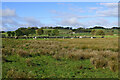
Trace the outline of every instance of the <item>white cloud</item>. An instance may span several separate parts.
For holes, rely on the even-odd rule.
[[[69,10],[71,10],[73,12],[78,12],[76,13],[80,12],[80,13],[85,11],[81,8],[77,7],[70,7]]]
[[[52,18],[74,18],[72,17],[81,18],[85,18],[94,17],[92,16],[88,16],[90,15],[84,16],[80,16],[80,15],[67,12],[62,12],[54,10],[51,10],[51,14],[52,12],[55,16]]]
[[[106,20],[105,17],[115,17],[117,20],[116,16],[117,18],[117,8],[114,8],[114,10],[110,9],[105,9],[104,11],[102,7],[97,8],[99,7],[91,7],[91,9],[96,10],[96,14],[94,15],[88,15],[82,16],[69,13],[65,12],[67,13],[63,12],[65,13],[61,12],[59,12],[55,10],[52,12],[56,15],[57,15],[56,19],[60,19],[61,20],[56,20],[56,23],[60,25],[67,26],[80,27],[80,26],[84,27],[88,27],[92,26],[99,25],[107,27],[118,26],[114,23],[110,23],[109,20]],[[85,20],[83,19],[87,19],[85,18],[89,18],[89,19]],[[92,19],[91,21],[90,18],[93,18]],[[94,17],[96,19],[93,20]],[[83,20],[84,20],[85,21],[81,21]],[[101,17],[103,18],[100,18]]]
[[[109,28],[115,26],[119,26],[117,24],[117,20],[111,22],[108,20],[104,18],[97,18],[95,19],[90,21],[90,19],[87,23],[86,26],[93,26],[97,25],[104,26],[104,27]]]
[[[103,7],[91,7],[88,9],[92,10],[96,10],[103,9]]]
[[[99,25],[104,27],[109,28],[114,26],[118,26],[117,21],[118,20],[111,22],[109,20],[102,18],[97,18],[92,20],[82,21],[83,20],[78,18],[72,17],[74,18],[71,18],[67,19],[69,18],[63,19],[59,22],[58,23],[59,25],[68,26],[73,26],[74,28],[77,27],[75,28],[82,27],[86,28],[91,26],[94,27],[95,25]]]
[[[32,26],[36,26],[34,25],[38,26],[37,25],[39,26],[43,24],[40,22],[41,21],[33,17],[25,17],[24,19],[26,23],[30,26],[31,25]]]
[[[73,18],[62,19],[61,22],[59,22],[60,25],[69,26],[82,26],[82,24],[77,20],[79,19],[75,17],[71,17]]]
[[[118,3],[98,3],[106,8],[102,9],[104,10],[98,10],[96,11],[96,15],[102,17],[100,16],[105,17],[118,17]]]
[[[86,25],[87,27],[86,22],[81,22],[81,19],[77,17],[73,17],[69,18],[62,18],[61,21],[58,21],[57,24],[64,26],[70,26],[74,28],[82,27],[86,27]]]
[[[16,14],[16,10],[13,10],[8,8],[6,9],[0,10],[0,13],[2,10],[2,16],[1,14],[2,18],[2,26],[1,24],[2,28],[1,30],[5,30],[5,31],[9,30],[13,30],[18,29],[16,28],[23,26],[21,27],[25,26],[23,27],[34,26],[39,26],[44,25],[40,22],[41,21],[33,17],[20,17]]]
[[[116,8],[112,9],[102,10],[98,11],[100,10],[96,11],[96,15],[98,16],[107,17],[118,17],[118,9]]]
[[[118,7],[118,3],[100,3],[100,5],[103,5],[109,8],[113,8]]]
[[[3,13],[1,14],[0,15],[4,16],[2,17],[6,17],[10,16],[8,17],[15,16],[16,16],[16,11],[12,9],[6,8],[8,9],[0,10],[0,13]]]

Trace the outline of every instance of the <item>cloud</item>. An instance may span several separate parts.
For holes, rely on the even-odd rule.
[[[84,27],[88,27],[92,26],[99,25],[107,27],[111,27],[116,25],[117,26],[116,24],[108,22],[110,21],[108,20],[106,20],[105,17],[115,17],[116,19],[117,14],[117,10],[118,9],[114,8],[116,10],[106,9],[104,11],[102,7],[97,8],[99,7],[93,7],[90,9],[92,9],[96,10],[96,14],[94,15],[87,15],[83,16],[77,15],[70,13],[65,12],[61,12],[54,10],[53,9],[53,14],[57,15],[56,16],[56,23],[60,25],[66,26],[81,27],[79,26]],[[103,18],[100,18],[101,17]],[[90,19],[91,18],[93,19]],[[60,20],[57,20],[58,19]],[[84,20],[85,19],[87,20]]]
[[[61,6],[67,6],[65,5],[69,6],[73,6],[73,4],[64,2],[57,2],[56,4],[60,5]]]
[[[87,28],[91,26],[93,27],[97,25],[102,26],[108,28],[115,26],[118,26],[117,20],[115,21],[111,21],[111,22],[108,20],[104,18],[98,18],[90,20],[85,21],[87,20],[83,21],[82,20],[84,19],[81,19],[73,17],[74,18],[71,18],[67,19],[69,18],[63,19],[57,23],[60,25],[67,26],[71,26],[75,28],[82,27]]]
[[[58,23],[58,24],[66,26],[82,26],[84,25],[80,23],[78,18],[74,17],[71,18],[63,19],[59,22]]]
[[[88,9],[93,10],[99,10],[104,8],[102,7],[91,7]]]
[[[36,26],[34,25],[39,26],[44,25],[40,22],[41,21],[33,17],[24,17],[24,21],[30,26]]]
[[[56,3],[59,5],[65,5],[65,3],[61,2]]]
[[[94,17],[92,16],[88,16],[90,15],[85,16],[81,16],[77,14],[75,14],[68,12],[62,12],[54,10],[49,11],[53,14],[54,14],[53,18],[71,18],[75,17],[80,18],[85,18]]]
[[[98,11],[96,11],[96,15],[98,16],[105,17],[118,17],[118,9],[116,8],[112,9],[110,9]]]
[[[101,5],[107,7],[102,10],[99,10],[99,8],[96,12],[96,15],[99,17],[118,17],[118,3],[98,3]]]
[[[0,13],[3,13],[1,14],[0,15],[2,15],[4,17],[8,17],[9,15],[9,17],[13,16],[11,17],[16,16],[16,11],[12,9],[6,8],[8,9],[0,10]]]
[[[0,10],[1,12],[2,10],[2,16],[1,14],[2,18],[2,25],[0,25],[2,28],[2,30],[8,31],[9,30],[15,30],[19,27],[23,27],[34,26],[39,26],[44,25],[40,22],[41,21],[33,17],[21,17],[16,14],[16,10],[15,10],[8,8],[6,9]]]
[[[88,26],[92,26],[92,27],[96,25],[102,26],[108,28],[115,26],[118,26],[117,21],[118,20],[112,21],[110,23],[110,21],[104,18],[96,18],[96,19],[89,21],[91,20],[88,21],[86,25]]]
[[[85,11],[81,8],[77,7],[72,8],[74,7],[70,7],[69,10],[71,10],[73,12],[80,12],[80,13]]]
[[[118,7],[118,3],[101,3],[99,4],[107,7],[110,8],[114,8]]]

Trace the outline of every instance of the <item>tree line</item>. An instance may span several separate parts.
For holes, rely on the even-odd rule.
[[[13,31],[7,31],[7,33],[9,37],[14,36],[29,36],[31,33],[31,35],[35,34],[39,35],[46,34],[49,36],[55,36],[59,34],[59,31],[57,29],[51,30],[43,30],[44,28],[30,27],[26,28],[23,27],[19,28],[17,30]]]
[[[72,32],[79,33],[91,33],[93,35],[105,35],[105,32],[102,30],[93,30],[96,29],[105,29],[106,30],[119,29],[119,27],[105,28],[100,26],[96,26],[92,28],[83,28],[81,27],[76,29],[72,29],[72,27],[67,27],[63,28],[65,27],[55,26],[57,27],[40,27],[42,28],[34,27],[29,27],[27,28],[23,27],[16,29],[18,30],[12,31],[7,31],[7,33],[9,37],[12,36],[25,36],[23,35],[29,36],[31,33],[31,35],[35,34],[40,35],[44,34],[50,36],[55,36],[59,35],[59,29],[66,29],[71,30],[71,34]],[[0,33],[5,33],[5,31],[1,31]]]

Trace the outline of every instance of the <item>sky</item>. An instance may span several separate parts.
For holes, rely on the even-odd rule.
[[[93,2],[2,2],[2,9],[0,9],[0,12],[2,12],[2,16],[1,14],[2,19],[1,18],[0,20],[2,20],[2,28],[0,30],[4,30],[6,31],[13,30],[11,31],[15,30],[20,27],[30,27],[37,26],[35,27],[52,26],[60,26],[77,28],[81,27],[86,28],[97,26],[102,26],[108,28],[115,26],[118,26],[118,3]]]

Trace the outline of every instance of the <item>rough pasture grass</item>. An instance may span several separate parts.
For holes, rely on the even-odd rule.
[[[33,40],[11,39],[3,39],[2,53],[3,61],[3,78],[8,78],[12,77],[16,78],[20,77],[21,78],[26,78],[24,77],[30,78],[34,77],[35,78],[116,78],[118,77],[117,73],[118,73],[117,67],[118,43],[118,39],[116,38],[106,38],[102,39],[101,38],[97,39],[44,39]]]

